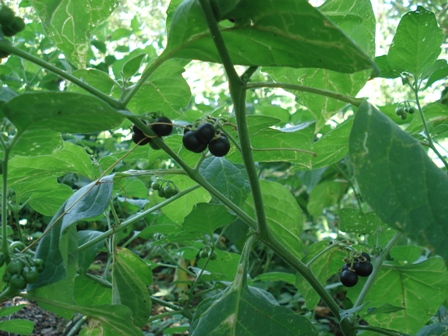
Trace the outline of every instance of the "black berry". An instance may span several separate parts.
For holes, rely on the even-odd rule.
[[[225,156],[229,151],[230,149],[230,143],[227,137],[222,135],[220,137],[216,139],[211,141],[208,145],[209,150],[212,155],[219,157]]]
[[[356,272],[359,276],[366,277],[370,275],[372,273],[373,269],[373,265],[368,261],[365,262],[357,261],[354,265],[353,267]]]
[[[370,262],[371,260],[371,259],[370,255],[366,252],[362,252],[361,254],[365,259],[366,257],[366,260]]]
[[[212,140],[215,135],[215,129],[213,125],[209,123],[202,123],[196,130],[196,137],[202,142],[207,144]]]
[[[207,145],[207,144],[201,141],[197,138],[196,133],[195,131],[188,131],[184,134],[183,139],[183,144],[186,149],[193,152],[198,153],[202,152],[206,149]]]
[[[10,8],[3,5],[1,9],[0,10],[0,24],[2,27],[6,27],[12,24],[14,20],[15,16],[13,11]]]
[[[142,133],[133,133],[132,135],[132,139],[135,144],[141,145],[145,145],[150,142],[150,138],[148,138]]]
[[[358,281],[358,277],[357,273],[351,271],[347,269],[348,270],[344,270],[341,274],[341,281],[343,285],[347,287],[351,287],[355,286]]]
[[[170,135],[172,133],[173,127],[172,123],[170,119],[166,117],[158,117],[155,122],[158,123],[163,123],[161,124],[156,124],[152,126],[152,129],[159,137],[166,136]]]

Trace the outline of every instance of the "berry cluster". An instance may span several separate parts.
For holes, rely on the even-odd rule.
[[[0,20],[1,30],[4,36],[11,37],[24,30],[26,25],[23,18],[15,16],[14,12],[8,7],[2,4],[0,11]],[[4,51],[0,51],[0,58],[6,58],[10,54]]]
[[[405,120],[406,119],[408,114],[413,114],[416,112],[416,108],[411,106],[407,103],[405,103],[405,106],[399,106],[395,109],[395,113],[403,120]]]
[[[212,251],[212,249],[210,245],[206,245],[200,250],[199,254],[199,258],[205,259],[206,258],[210,258],[212,261],[217,259],[217,255],[215,251]]]
[[[12,260],[7,266],[2,278],[4,282],[8,283],[11,288],[20,290],[25,288],[27,284],[31,284],[37,281],[39,273],[41,273],[44,269],[44,261],[41,259],[33,259],[27,256],[22,256]],[[3,265],[5,261],[4,253],[0,253],[0,264]]]
[[[173,125],[170,119],[166,117],[162,116],[162,117],[157,118],[151,127],[153,131],[158,137],[167,136],[171,134],[173,130]],[[141,130],[135,125],[132,126],[133,131],[132,138],[133,142],[139,145],[144,145],[149,144],[152,148],[157,150],[161,148],[149,137],[144,134],[142,130]]]
[[[151,188],[158,191],[158,196],[167,199],[172,197],[179,193],[179,190],[169,181],[156,181],[152,183]]]
[[[366,277],[370,275],[373,270],[373,266],[370,261],[371,259],[369,253],[363,252],[357,256],[352,260],[347,259],[345,264],[342,268],[341,279],[342,284],[347,287],[351,287],[355,286],[358,281],[358,276]]]
[[[14,12],[8,7],[3,5],[0,11],[0,23],[3,35],[10,37],[15,35],[20,32],[23,31],[26,25],[23,18],[15,16]]]
[[[195,153],[200,153],[204,151],[207,147],[212,155],[219,157],[225,156],[229,152],[230,148],[230,143],[226,135],[216,132],[215,127],[211,124],[207,122],[201,124],[195,129],[186,129],[184,133],[183,140],[183,144],[186,149]]]

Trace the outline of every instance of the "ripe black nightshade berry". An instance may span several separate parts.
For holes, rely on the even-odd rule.
[[[359,261],[357,261],[354,265],[353,267],[356,272],[359,276],[365,277],[369,276],[372,273],[373,269],[373,265],[368,261],[363,262]]]
[[[172,123],[170,119],[166,117],[158,117],[155,122],[158,123],[162,123],[160,124],[156,124],[152,126],[152,129],[159,137],[166,136],[170,135],[172,133],[173,127]]]
[[[220,136],[220,137],[211,141],[208,145],[209,150],[212,155],[219,157],[225,156],[229,151],[230,149],[230,143],[227,137],[223,135]]]
[[[183,144],[186,149],[193,152],[198,153],[202,152],[206,149],[207,145],[207,144],[201,141],[197,138],[196,133],[195,131],[188,131],[184,134],[183,139]]]
[[[358,281],[358,277],[357,273],[351,271],[347,269],[348,270],[344,270],[341,275],[341,281],[343,285],[347,287],[351,287],[355,286]]]
[[[132,134],[132,139],[135,144],[141,145],[145,145],[150,142],[150,138],[148,138],[140,131],[142,133],[138,133],[136,132]]]
[[[215,129],[213,125],[207,122],[202,124],[196,129],[196,137],[202,142],[208,144],[213,138],[215,134]]]

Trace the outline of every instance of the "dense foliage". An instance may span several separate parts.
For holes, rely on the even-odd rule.
[[[448,325],[444,308],[448,297],[448,189],[446,144],[448,124],[447,89],[436,102],[422,103],[421,96],[448,77],[448,63],[441,55],[445,36],[433,11],[439,7],[412,7],[401,17],[387,54],[375,56],[375,17],[369,0],[328,0],[317,8],[303,0],[172,0],[166,8],[166,36],[143,10],[125,27],[112,18],[119,1],[25,1],[2,3],[0,10],[0,64],[1,169],[1,302],[19,296],[35,301],[45,309],[72,320],[67,335],[151,335],[188,333],[192,335],[441,335]],[[378,78],[399,79],[410,98],[377,107],[356,95],[371,80]],[[21,320],[0,320],[0,330],[31,335],[34,323]],[[184,71],[201,71],[193,82]],[[18,310],[13,307],[0,310],[4,317]],[[201,89],[212,81],[214,88]]]

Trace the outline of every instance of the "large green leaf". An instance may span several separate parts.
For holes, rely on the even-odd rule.
[[[235,220],[235,216],[230,213],[225,206],[217,204],[201,203],[195,205],[192,211],[185,219],[183,226],[184,230],[188,232],[199,232],[208,234],[209,236],[213,236],[214,231],[218,228],[222,227],[231,223]]]
[[[441,258],[433,258],[420,263],[404,266],[391,266],[383,267],[380,271],[365,299],[368,304],[366,308],[378,308],[386,304],[398,307],[404,308],[404,310],[382,314],[368,315],[363,317],[370,325],[377,326],[409,334],[414,335],[420,330],[437,311],[448,296],[448,273],[445,264]],[[363,287],[366,278],[360,278],[359,282],[356,286],[349,289],[347,294],[350,299],[354,301]]]
[[[206,180],[225,196],[238,205],[242,204],[250,193],[250,188],[245,171],[235,166],[225,158],[217,157],[213,156],[204,160],[200,167],[200,172]]]
[[[129,110],[137,114],[141,114],[151,112],[159,112],[168,117],[174,119],[183,117],[182,109],[186,107],[190,101],[191,96],[190,87],[182,75],[185,70],[179,63],[174,60],[169,60],[161,65],[155,72],[151,74],[149,78],[136,94],[130,102],[128,106]]]
[[[48,225],[43,237],[40,241],[36,253],[36,258],[40,258],[46,261],[46,266],[43,272],[39,276],[38,281],[30,286],[36,288],[56,282],[62,279],[66,276],[66,268],[73,266],[67,261],[67,256],[77,251],[78,245],[78,235],[70,230],[73,224],[80,220],[97,216],[103,213],[109,204],[112,195],[113,185],[112,183],[113,175],[102,177],[101,181],[95,181],[87,185],[80,189],[65,202],[54,216]]]
[[[387,56],[388,62],[393,69],[398,72],[408,72],[414,75],[415,78],[426,77],[421,75],[432,66],[441,52],[441,45],[445,38],[444,34],[438,25],[435,15],[431,12],[420,6],[415,11],[409,12],[403,16],[399,24]]]
[[[226,16],[237,20],[234,26],[222,26],[221,31],[232,61],[236,64],[261,66],[279,66],[324,68],[349,73],[374,67],[373,63],[367,55],[317,9],[304,0],[267,1],[243,0]],[[168,38],[168,45],[165,51],[172,57],[177,57],[215,62],[221,62],[204,17],[204,15],[198,0],[188,0],[181,3],[177,8],[172,18],[171,27]]]
[[[134,324],[142,328],[146,323],[149,316],[150,316],[152,303],[147,287],[152,283],[152,274],[150,266],[131,251],[123,248],[116,248],[114,254],[114,262],[112,272],[112,281],[113,303],[128,306],[132,312]]]
[[[429,247],[448,261],[448,252],[446,248],[448,241],[448,213],[445,208],[448,203],[448,179],[445,173],[432,162],[419,142],[403,131],[399,127],[370,104],[364,102],[360,107],[355,117],[354,125],[350,137],[350,158],[354,168],[355,175],[363,196],[375,212],[384,222],[418,242]]]
[[[102,0],[101,2],[94,0],[49,0],[45,1],[31,0],[30,1],[40,17],[49,38],[63,51],[65,55],[76,67],[81,68],[85,67],[87,53],[90,48],[90,41],[92,33],[95,27],[109,16],[118,4],[118,0]]]
[[[17,128],[20,132],[37,129],[71,133],[93,133],[118,127],[124,119],[124,116],[104,102],[94,96],[71,92],[41,92],[37,93],[26,93],[18,96],[8,101],[4,106],[4,112],[7,117]]]
[[[28,320],[22,319],[10,319],[12,320],[8,320],[0,321],[0,330],[5,332],[8,333],[24,335],[31,335],[33,331],[34,327],[34,322]]]
[[[284,186],[278,183],[261,180],[260,185],[263,198],[265,211],[269,228],[273,236],[289,250],[298,257],[302,257],[300,249],[301,243],[300,235],[302,232],[302,212],[297,202],[289,190]],[[244,208],[251,217],[255,218],[254,204],[252,198],[248,198],[245,203]]]
[[[318,335],[317,331],[308,319],[295,313],[288,308],[279,306],[275,299],[262,290],[247,287],[247,266],[249,262],[249,253],[251,246],[252,239],[250,243],[246,243],[238,266],[238,270],[231,285],[222,292],[201,302],[193,318],[191,325],[191,334],[195,336],[260,335]]]
[[[201,188],[193,191],[186,196],[187,197],[182,197],[163,207],[162,209],[163,213],[175,223],[180,224],[184,221],[184,219],[193,209],[194,205],[203,202],[208,203],[211,199],[210,194],[205,190]],[[171,177],[167,177],[181,190],[183,190],[192,186],[196,184],[193,180],[185,176],[175,176]]]

